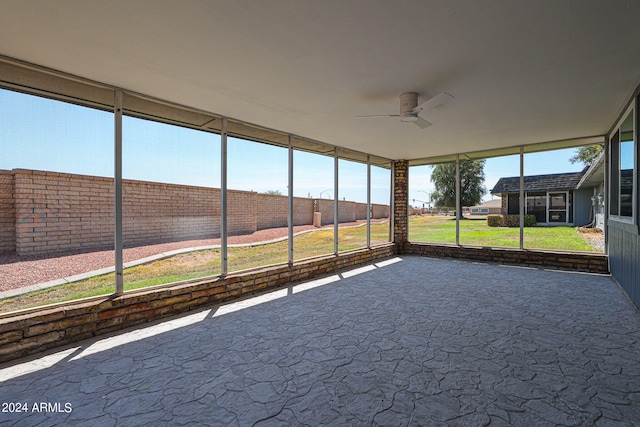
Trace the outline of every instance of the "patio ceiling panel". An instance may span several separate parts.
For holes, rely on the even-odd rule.
[[[458,0],[444,2],[417,0],[391,2],[276,0],[267,2],[223,1],[115,0],[109,2],[32,0],[3,2],[0,18],[0,54],[61,71],[133,93],[138,93],[253,126],[391,159],[436,159],[457,153],[478,153],[544,142],[605,135],[640,81],[640,27],[636,22],[640,12],[640,2],[613,0],[554,1],[498,0],[490,3]],[[373,114],[399,114],[399,95],[408,91],[418,92],[420,103],[443,91],[456,97],[444,107],[423,112],[432,125],[424,130],[393,117],[359,119],[355,116]]]

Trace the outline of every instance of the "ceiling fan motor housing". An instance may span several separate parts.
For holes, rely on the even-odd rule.
[[[414,92],[407,92],[400,95],[400,120],[403,122],[408,122],[417,121],[418,117],[417,113],[413,111],[418,105],[418,94]]]

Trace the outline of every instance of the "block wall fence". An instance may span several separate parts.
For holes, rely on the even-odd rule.
[[[0,252],[14,252],[21,255],[39,255],[71,250],[85,250],[112,247],[114,239],[114,182],[112,178],[53,172],[16,169],[11,171],[0,171]],[[203,187],[130,180],[123,180],[123,234],[126,247],[169,241],[215,238],[220,236],[220,189]],[[247,234],[263,229],[288,226],[288,197],[246,191],[228,190],[228,226],[230,235]],[[316,200],[305,198],[294,198],[294,225],[313,224],[314,208],[322,213],[322,225],[333,224],[333,200]],[[366,204],[346,201],[339,203],[339,222],[347,222],[366,219]],[[388,218],[390,213],[387,205],[372,205],[372,218]]]

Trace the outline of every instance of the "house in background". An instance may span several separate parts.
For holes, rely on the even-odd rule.
[[[465,213],[472,215],[486,215],[499,214],[502,212],[501,209],[502,206],[501,199],[493,199],[481,203],[477,205],[469,207]]]
[[[525,214],[535,216],[537,224],[548,225],[560,225],[581,226],[592,225],[599,228],[603,228],[604,220],[604,156],[600,155],[592,165],[578,172],[525,176],[524,181],[525,205]],[[519,215],[520,185],[520,177],[515,177],[500,178],[490,193],[501,197],[501,214]]]

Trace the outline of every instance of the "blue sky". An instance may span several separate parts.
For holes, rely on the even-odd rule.
[[[113,177],[113,114],[4,90],[0,90],[0,169],[24,168]],[[123,178],[214,187],[220,187],[220,139],[218,135],[142,120],[126,117],[123,121]],[[261,192],[276,190],[287,195],[287,149],[231,138],[228,142],[228,188]],[[333,158],[296,151],[294,157],[294,196],[333,198]],[[569,159],[575,152],[575,149],[525,155],[525,175],[579,171],[583,165],[570,163]],[[339,166],[339,199],[366,202],[366,165],[340,159]],[[519,156],[509,156],[487,160],[485,170],[487,190],[492,188],[501,176],[519,176]],[[416,206],[429,199],[428,193],[434,190],[430,178],[431,166],[410,168],[409,200],[417,199]],[[390,174],[388,170],[372,166],[372,203],[389,203]],[[488,193],[483,199],[487,200],[492,197]]]
[[[24,168],[112,177],[113,173],[113,114],[4,90],[0,91],[0,169]],[[220,139],[219,135],[128,117],[123,118],[123,178],[212,187],[220,187]],[[232,138],[228,139],[228,188],[261,192],[278,191],[284,195],[288,194],[288,149]],[[295,151],[294,158],[294,196],[334,198],[333,158]],[[366,165],[340,159],[339,165],[340,199],[366,202]],[[390,172],[375,165],[372,169],[372,203],[389,204]]]
[[[584,166],[580,163],[572,164],[569,160],[576,152],[575,148],[536,153],[524,154],[524,175],[531,175],[548,174],[581,171]],[[486,159],[485,170],[485,180],[484,185],[488,192],[483,196],[483,201],[495,198],[489,192],[501,177],[511,177],[520,175],[520,162],[519,155],[508,156]],[[410,203],[417,207],[422,206],[422,201],[429,202],[428,194],[434,191],[434,187],[430,180],[430,175],[433,168],[429,166],[411,167],[409,193]],[[417,202],[411,203],[414,198]]]

